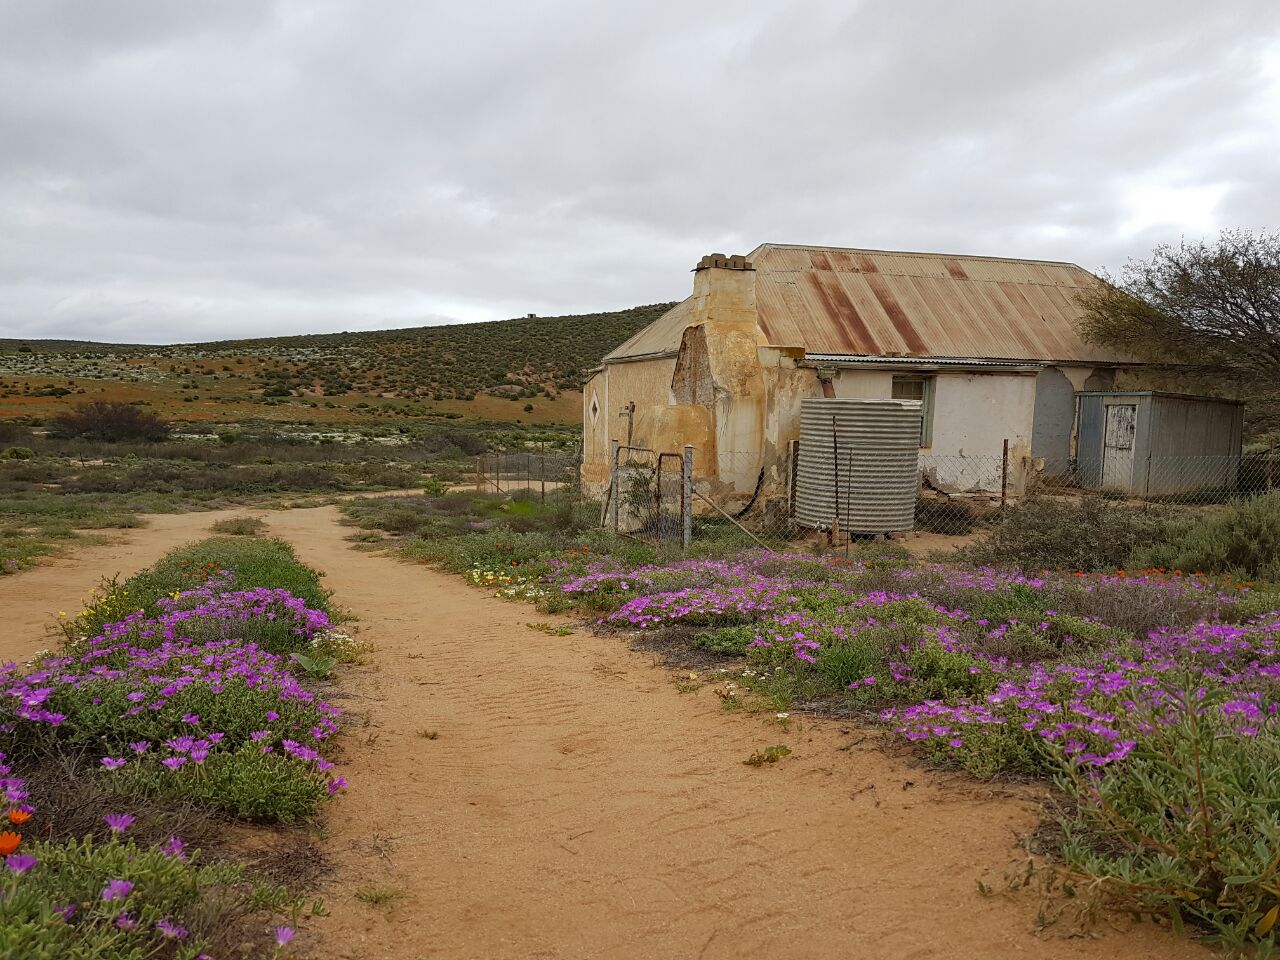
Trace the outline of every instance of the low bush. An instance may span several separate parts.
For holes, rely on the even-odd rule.
[[[1034,497],[1015,505],[982,538],[960,551],[959,556],[967,561],[1029,571],[1046,569],[1090,571],[1125,568],[1135,550],[1148,544],[1173,539],[1186,527],[1187,521],[1176,514],[1152,508],[1137,508],[1094,497],[1066,499]]]
[[[63,960],[69,958],[124,960],[159,957],[187,960],[214,952],[228,956],[245,942],[246,921],[254,917],[296,914],[301,907],[283,888],[254,880],[242,868],[229,864],[203,864],[199,851],[186,851],[176,838],[162,846],[142,847],[120,835],[106,841],[33,842],[7,858],[5,875],[0,884],[0,956],[33,960]],[[292,929],[279,933],[277,940],[287,943]]]
[[[1078,888],[1092,890],[1126,910],[1164,914],[1179,928],[1185,919],[1210,932],[1221,944],[1238,951],[1253,947],[1253,956],[1270,956],[1274,950],[1280,904],[1276,889],[1280,861],[1275,854],[1280,835],[1280,737],[1273,717],[1242,735],[1240,717],[1251,715],[1224,691],[1206,692],[1194,689],[1169,691],[1175,716],[1149,717],[1151,733],[1141,737],[1123,763],[1109,765],[1100,777],[1070,764],[1058,782],[1075,803],[1063,823],[1064,837],[1060,853]]]
[[[1155,543],[1138,545],[1133,552],[1132,564],[1140,568],[1163,568],[1210,574],[1231,574],[1242,579],[1280,581],[1280,492],[1233,500],[1220,511],[1205,517],[1174,537],[1165,537]]]
[[[103,442],[158,442],[169,438],[170,425],[156,414],[126,402],[90,401],[77,404],[71,409],[54,417],[50,425],[50,433],[61,438],[83,438]]]
[[[264,532],[266,525],[262,519],[249,516],[236,516],[217,521],[211,525],[210,529],[213,533],[225,536],[259,536]]]

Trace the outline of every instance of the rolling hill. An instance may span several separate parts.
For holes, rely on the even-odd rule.
[[[171,345],[123,345],[76,341],[0,339],[0,417],[23,413],[43,416],[49,407],[83,395],[104,395],[167,406],[175,402],[197,404],[182,411],[205,420],[216,413],[202,409],[212,403],[239,405],[302,400],[331,409],[351,407],[368,398],[415,401],[438,409],[490,417],[535,405],[547,419],[566,421],[578,417],[576,395],[587,372],[601,357],[668,310],[672,304],[662,303],[603,313],[552,317],[530,317],[494,322]]]

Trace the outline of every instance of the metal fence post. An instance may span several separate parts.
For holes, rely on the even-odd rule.
[[[476,460],[476,487],[477,493],[483,492],[484,483],[483,460],[483,455],[477,455]]]
[[[619,533],[619,472],[620,442],[614,438],[611,442],[610,496],[610,502],[612,510],[612,526],[615,534]]]
[[[1007,438],[1003,440],[1002,451],[1001,482],[1000,489],[1000,505],[1001,513],[1005,511],[1007,503],[1008,475],[1009,475],[1009,441]]]
[[[682,470],[681,495],[682,547],[686,552],[691,548],[693,531],[692,516],[693,468],[693,445],[685,445],[683,449]]]

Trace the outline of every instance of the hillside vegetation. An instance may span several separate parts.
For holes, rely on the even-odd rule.
[[[547,418],[561,420],[576,417],[577,399],[556,402],[562,393],[579,390],[587,372],[601,357],[664,313],[672,304],[662,303],[605,313],[556,317],[530,317],[496,322],[159,346],[98,344],[85,342],[0,339],[0,417],[6,400],[20,401],[28,414],[33,400],[89,396],[165,405],[173,402],[226,404],[303,398],[332,410],[351,406],[347,401],[370,397],[444,403],[433,412],[464,412],[455,404],[481,402],[480,416],[500,416],[503,405],[492,400],[522,401],[510,409],[527,414],[528,401],[537,400]],[[182,413],[199,419],[201,413],[189,406]]]

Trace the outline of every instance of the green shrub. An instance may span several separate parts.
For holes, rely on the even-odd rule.
[[[266,524],[261,518],[248,516],[238,516],[220,520],[211,525],[210,530],[216,534],[230,536],[258,536],[265,530]]]
[[[34,459],[35,455],[34,451],[27,447],[15,446],[11,446],[0,451],[0,460],[22,461]]]
[[[740,655],[746,653],[747,645],[760,634],[760,626],[752,624],[719,628],[701,632],[694,637],[692,644],[695,648],[714,653]]]
[[[1184,917],[1211,931],[1224,945],[1237,950],[1255,942],[1262,949],[1256,956],[1271,956],[1280,927],[1272,929],[1278,914],[1277,874],[1280,869],[1280,802],[1280,737],[1270,724],[1256,736],[1243,736],[1231,729],[1221,710],[1223,695],[1211,695],[1202,703],[1190,692],[1179,695],[1182,703],[1179,722],[1157,725],[1122,763],[1109,764],[1098,778],[1070,768],[1059,783],[1075,802],[1074,811],[1064,819],[1065,841],[1060,852],[1067,867],[1085,883],[1125,909],[1165,914],[1179,927]]]
[[[229,956],[244,936],[246,920],[259,914],[296,912],[297,906],[284,889],[252,880],[241,867],[227,864],[204,865],[197,851],[181,855],[117,838],[98,844],[88,838],[70,842],[33,842],[23,850],[36,862],[22,873],[6,871],[0,883],[0,956],[36,960],[138,960],[160,957],[188,960],[208,950]],[[114,882],[119,895],[107,901],[102,894]],[[166,926],[174,938],[167,938],[159,924]]]
[[[1131,565],[1136,568],[1162,568],[1217,575],[1230,574],[1243,579],[1280,581],[1280,492],[1261,496],[1233,500],[1222,510],[1205,517],[1175,537],[1166,537],[1151,546],[1140,545],[1133,551]]]
[[[173,772],[154,764],[131,764],[115,774],[122,788],[142,797],[158,796],[176,800],[189,800],[242,819],[290,823],[312,815],[328,795],[325,778],[310,767],[274,752],[266,754],[256,743],[246,743],[236,750],[213,752],[201,766],[189,764]]]
[[[455,573],[464,573],[476,566],[494,570],[512,567],[537,566],[538,562],[561,553],[565,547],[563,539],[555,535],[542,532],[517,533],[504,530],[486,532],[440,540],[416,540],[406,546],[406,553],[411,557],[438,564]],[[526,570],[521,572],[542,572]]]
[[[1176,537],[1186,527],[1186,521],[1169,512],[1152,508],[1136,508],[1095,497],[1072,499],[1034,497],[1013,506],[985,536],[958,553],[961,558],[972,562],[1033,571],[1044,569],[1093,571],[1125,567],[1136,550],[1144,545]]]

